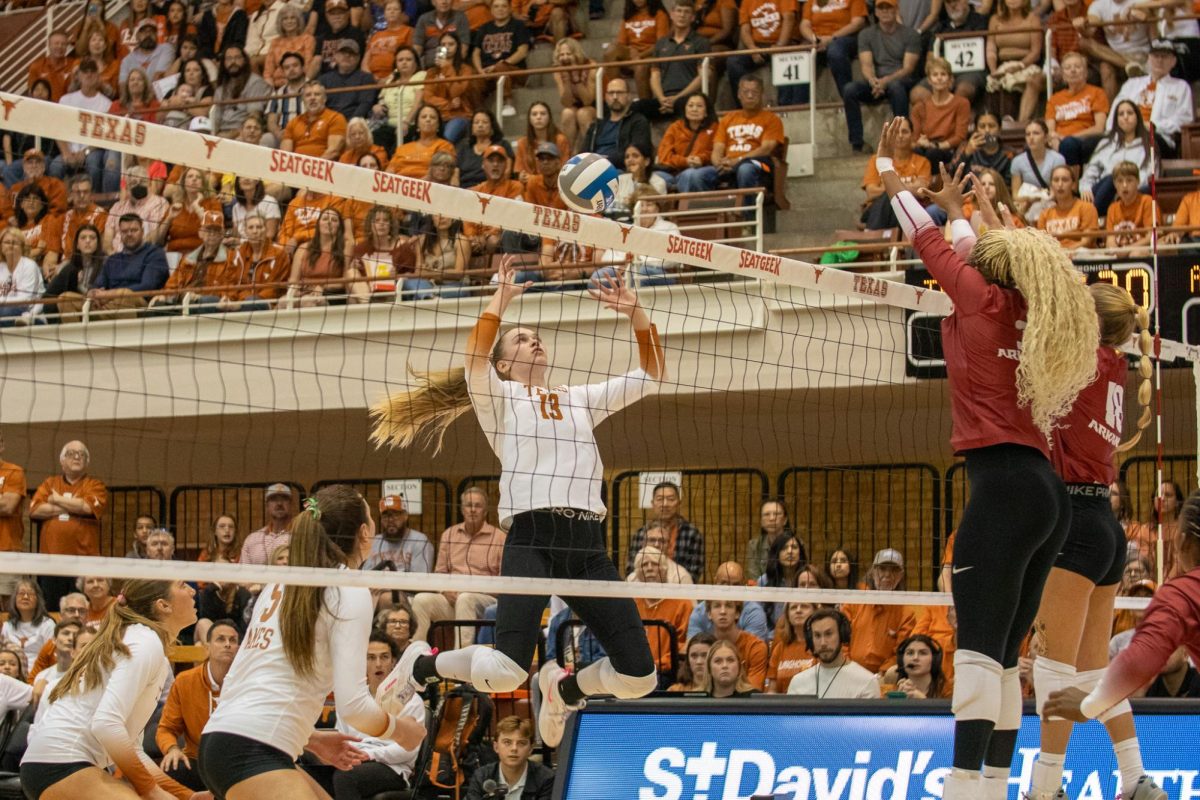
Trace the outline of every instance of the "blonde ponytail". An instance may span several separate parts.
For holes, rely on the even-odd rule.
[[[114,668],[117,654],[129,658],[130,651],[123,641],[125,629],[132,624],[141,624],[153,630],[162,642],[165,656],[170,637],[166,629],[154,617],[154,603],[160,600],[169,600],[173,581],[129,580],[115,600],[110,604],[95,638],[74,661],[64,676],[52,689],[49,700],[52,704],[68,694],[90,691],[100,686],[108,673]]]
[[[424,373],[409,370],[418,385],[415,389],[390,395],[370,408],[373,427],[370,437],[376,447],[388,446],[405,448],[416,442],[423,448],[433,447],[433,454],[437,455],[442,449],[445,434],[451,424],[470,407],[470,402],[464,368]]]
[[[1139,383],[1138,388],[1138,402],[1141,409],[1136,430],[1131,438],[1117,447],[1116,453],[1124,453],[1136,446],[1152,417],[1151,409],[1153,364],[1151,358],[1153,340],[1149,330],[1149,311],[1136,304],[1127,290],[1107,283],[1098,283],[1089,287],[1095,304],[1100,326],[1100,341],[1103,346],[1119,348],[1125,345],[1136,331],[1140,356],[1138,366]]]
[[[972,251],[971,261],[989,279],[1003,285],[1015,286],[1024,296],[1027,306],[1026,324],[1021,342],[1017,377],[1018,403],[1030,408],[1034,424],[1049,439],[1057,421],[1069,412],[1078,394],[1095,379],[1096,371],[1096,349],[1099,338],[1099,325],[1093,301],[1065,252],[1055,239],[1044,232],[1030,229],[993,229],[980,236]]]

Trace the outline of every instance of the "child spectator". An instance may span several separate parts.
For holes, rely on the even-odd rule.
[[[1119,163],[1128,161],[1137,165],[1141,176],[1139,185],[1148,187],[1150,177],[1155,172],[1150,135],[1134,102],[1129,100],[1119,100],[1116,105],[1110,131],[1097,147],[1083,172],[1080,182],[1080,198],[1094,204],[1099,215],[1105,215],[1115,193],[1112,171]]]
[[[1074,193],[1075,183],[1070,167],[1060,166],[1053,171],[1050,184],[1051,199],[1053,203],[1042,212],[1037,221],[1038,228],[1058,237],[1060,245],[1069,250],[1092,246],[1093,236],[1062,237],[1057,235],[1073,231],[1090,231],[1098,228],[1098,216],[1096,208],[1090,201],[1077,198]]]
[[[1133,229],[1148,229],[1161,222],[1161,214],[1150,196],[1139,191],[1140,181],[1140,171],[1137,164],[1126,161],[1116,165],[1112,174],[1116,197],[1107,209],[1105,229],[1114,233],[1108,237],[1108,248],[1134,248],[1127,256],[1136,258],[1149,256],[1150,232],[1132,233]]]
[[[932,171],[952,161],[956,150],[966,139],[971,113],[969,102],[965,98],[951,92],[953,78],[950,62],[938,57],[929,57],[926,62],[926,73],[932,92],[930,96],[915,104],[912,110],[912,135],[915,140],[914,151],[929,160]]]

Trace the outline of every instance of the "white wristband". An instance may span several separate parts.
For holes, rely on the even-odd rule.
[[[895,172],[893,159],[888,157],[876,156],[875,159],[875,164],[877,172],[881,174],[888,171]]]

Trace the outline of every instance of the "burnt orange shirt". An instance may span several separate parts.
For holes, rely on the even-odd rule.
[[[786,14],[795,14],[796,7],[795,0],[743,0],[740,6],[739,25],[749,25],[752,41],[758,45],[773,45],[777,43]]]
[[[689,620],[693,609],[692,601],[677,599],[664,599],[651,606],[650,601],[644,598],[635,598],[640,619],[662,621],[672,626],[676,632],[676,648],[685,647]],[[647,638],[658,672],[669,673],[672,667],[671,637],[661,626],[653,625],[645,628]]]
[[[1127,246],[1132,244],[1143,235],[1120,232],[1141,228],[1150,228],[1153,224],[1156,205],[1149,195],[1138,193],[1132,202],[1127,205],[1118,198],[1110,205],[1106,214],[1106,230],[1117,232],[1117,246]],[[1157,213],[1158,218],[1161,222],[1161,213]]]
[[[289,279],[291,261],[284,248],[275,243],[268,242],[259,258],[254,258],[250,242],[245,242],[236,251],[228,277],[231,283],[244,287],[229,294],[232,299],[242,301],[253,295],[266,299],[277,298],[283,291],[282,287],[272,287],[260,288],[263,284],[284,283]]]
[[[616,44],[640,50],[653,48],[658,39],[665,37],[669,32],[671,27],[669,18],[665,12],[660,10],[652,17],[645,8],[638,11],[628,19],[623,20],[616,39]]]
[[[21,229],[25,237],[26,245],[30,251],[41,249],[45,253],[57,253],[61,250],[62,232],[61,217],[57,214],[50,212],[36,222],[32,222]]]
[[[290,242],[301,244],[308,242],[314,235],[317,222],[322,212],[329,208],[334,208],[342,213],[344,209],[343,201],[329,195],[321,195],[314,193],[305,193],[294,198],[291,202],[281,224],[276,240],[280,245],[288,246]]]
[[[358,160],[363,156],[370,153],[375,156],[382,168],[388,164],[388,158],[385,149],[378,145],[371,145],[369,148],[360,150],[347,147],[342,153],[338,160],[342,163],[357,165]]]
[[[195,250],[184,257],[168,279],[164,287],[165,291],[177,291],[226,285],[233,282],[228,276],[233,250],[225,250],[225,259],[213,259],[201,276],[199,266],[193,259],[199,256]]]
[[[423,178],[427,176],[430,164],[434,155],[440,152],[455,155],[454,146],[448,141],[439,137],[432,140],[428,143],[417,140],[398,146],[394,152],[392,159],[386,164],[386,171],[392,173],[411,178]]]
[[[815,661],[805,642],[801,638],[786,645],[780,645],[778,638],[771,649],[770,659],[767,676],[775,692],[786,693],[791,680],[795,675],[813,666]]]
[[[31,503],[31,509],[47,502],[52,492],[85,500],[92,512],[89,516],[62,513],[42,521],[40,540],[40,552],[44,554],[77,555],[100,555],[99,538],[102,518],[108,503],[108,497],[105,485],[95,478],[85,475],[70,484],[62,474],[46,478],[39,487]]]
[[[912,135],[914,142],[924,135],[934,142],[946,141],[951,148],[955,148],[965,140],[971,115],[970,103],[966,98],[952,94],[948,102],[940,105],[935,103],[931,96],[915,105],[912,110]]]
[[[204,727],[220,699],[220,687],[213,688],[209,680],[207,662],[182,672],[176,676],[163,708],[154,739],[161,752],[165,754],[172,746],[179,746],[179,737],[183,738],[182,750],[189,759],[197,759],[199,739]]]
[[[912,152],[909,158],[902,160],[898,158],[894,159],[895,172],[906,187],[913,185],[920,178],[930,179],[931,175],[931,163],[924,157]],[[875,165],[875,158],[867,159],[867,164],[864,170],[862,188],[882,185],[882,181]]]
[[[24,547],[24,535],[25,531],[23,520],[27,488],[25,473],[21,466],[0,460],[0,494],[14,493],[20,497],[12,514],[0,516],[0,551],[22,551]]]
[[[736,18],[738,10],[735,0],[717,0],[708,9],[702,18],[697,20],[696,31],[701,37],[710,38],[718,35],[723,29],[723,15],[727,9],[732,9]]]
[[[504,178],[498,181],[485,181],[473,187],[472,191],[482,194],[510,199],[524,198],[524,187],[520,181]],[[463,231],[466,236],[493,235],[500,234],[502,230],[500,227],[468,222],[464,224]]]
[[[34,181],[43,191],[46,195],[51,211],[60,214],[67,210],[67,192],[64,182],[48,175],[44,175]],[[31,180],[27,179],[11,186],[11,194],[14,199]]]
[[[515,168],[518,173],[528,176],[537,175],[535,152],[536,148],[526,135],[517,140],[515,155]],[[559,150],[561,158],[564,162],[571,157],[572,153],[569,142],[563,134],[557,133],[555,143]]]
[[[1039,216],[1037,227],[1052,234],[1057,234],[1080,230],[1094,230],[1098,228],[1098,214],[1094,205],[1081,199],[1076,199],[1070,209],[1065,212],[1060,211],[1055,204],[1047,208]],[[1073,238],[1059,238],[1060,245],[1067,249],[1075,249],[1084,245],[1083,237]]]
[[[912,633],[916,624],[915,610],[907,606],[884,605],[846,604],[842,606],[842,611],[850,620],[853,634],[850,641],[849,655],[852,660],[872,672],[878,673],[896,663],[896,651],[900,643]]]
[[[1055,93],[1047,101],[1045,115],[1046,120],[1055,122],[1055,133],[1061,137],[1072,136],[1095,125],[1095,113],[1101,113],[1104,117],[1109,113],[1110,104],[1107,96],[1101,88],[1086,83],[1080,91],[1075,92],[1065,89]]]
[[[746,678],[756,689],[764,690],[768,666],[768,657],[767,646],[761,639],[746,631],[740,631],[736,644],[746,674]]]
[[[318,157],[322,156],[329,147],[329,139],[334,136],[344,137],[346,132],[346,118],[337,112],[327,108],[314,120],[307,113],[298,115],[288,122],[283,137],[292,141],[294,152],[306,155]]]
[[[526,184],[524,198],[528,203],[559,209],[567,209],[561,197],[556,181],[548,187],[544,179],[539,173],[530,177]]]
[[[74,247],[75,237],[79,228],[85,224],[90,224],[96,227],[100,232],[101,242],[107,222],[108,215],[106,210],[92,203],[84,212],[78,212],[72,208],[67,211],[62,220],[61,252],[64,259],[69,259],[74,253]]]
[[[411,45],[413,37],[413,27],[402,24],[395,29],[389,28],[375,32],[368,40],[362,68],[369,72],[378,80],[383,81],[391,75],[394,69],[395,54],[400,47]]]
[[[762,109],[752,115],[742,110],[733,111],[724,116],[717,128],[714,143],[724,145],[726,158],[739,159],[768,142],[782,143],[785,137],[781,117],[768,110]]]
[[[818,36],[829,36],[848,24],[856,17],[866,17],[868,12],[865,0],[829,0],[822,5],[818,5],[816,0],[809,0],[803,7],[802,18],[809,21],[813,31]]]
[[[1172,221],[1173,226],[1200,226],[1200,190],[1188,193],[1183,197]]]
[[[169,252],[188,253],[201,245],[199,231],[201,219],[195,210],[186,205],[171,221],[168,229],[166,249]],[[220,200],[214,197],[200,199],[200,207],[206,211],[222,212],[222,206]]]
[[[698,130],[691,129],[685,120],[679,119],[673,122],[664,133],[658,149],[656,159],[657,163],[678,171],[688,168],[687,158],[691,156],[697,157],[706,165],[710,164],[716,129],[714,125]]]
[[[32,86],[38,79],[45,79],[51,86],[51,100],[56,103],[66,92],[76,71],[78,60],[68,56],[60,60],[52,59],[48,56],[40,56],[31,63],[28,72],[28,85]]]
[[[54,639],[45,642],[29,672],[29,682],[32,684],[37,676],[43,671],[57,664],[57,653]]]

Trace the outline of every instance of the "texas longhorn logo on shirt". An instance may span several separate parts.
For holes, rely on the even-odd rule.
[[[624,21],[624,25],[629,32],[631,40],[635,40],[640,39],[645,32],[656,27],[656,19],[651,19],[631,20]]]
[[[776,4],[772,2],[767,2],[759,6],[752,11],[750,22],[753,29],[762,36],[771,36],[777,33],[783,17]]]

